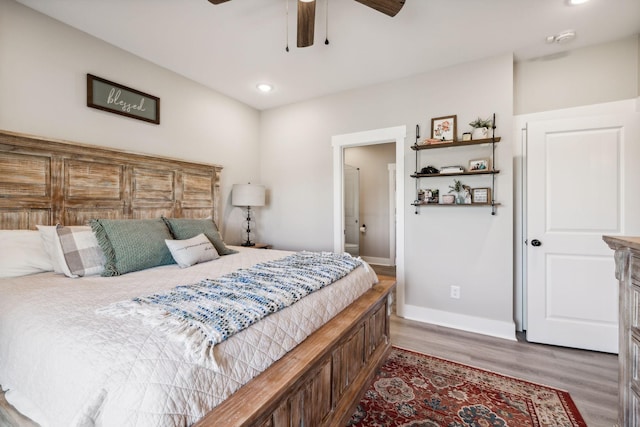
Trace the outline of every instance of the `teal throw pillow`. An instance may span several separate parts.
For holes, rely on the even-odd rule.
[[[183,240],[192,238],[202,233],[211,241],[219,255],[226,255],[238,253],[238,251],[228,248],[225,244],[220,234],[216,225],[212,219],[198,219],[176,218],[170,218],[162,217],[173,235],[175,239]]]
[[[91,227],[105,256],[106,260],[102,276],[114,276],[168,264],[176,264],[165,242],[166,239],[172,239],[171,234],[162,219],[131,219],[121,220],[95,219],[90,221]]]

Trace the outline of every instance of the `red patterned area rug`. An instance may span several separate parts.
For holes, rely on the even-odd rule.
[[[533,383],[431,356],[404,350],[394,347],[388,359],[381,368],[350,421],[349,426],[457,427],[572,427],[587,426],[571,398],[568,392]]]

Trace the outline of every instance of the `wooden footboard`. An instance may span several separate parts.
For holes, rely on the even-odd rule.
[[[193,427],[232,426],[344,426],[350,417],[377,370],[387,357],[391,348],[389,335],[390,293],[395,285],[395,278],[379,276],[380,282],[267,370],[247,384],[204,417]]]

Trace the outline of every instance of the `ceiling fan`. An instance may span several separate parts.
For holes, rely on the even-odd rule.
[[[298,11],[297,16],[298,23],[297,30],[297,47],[307,47],[313,45],[314,39],[315,14],[316,6],[316,0],[297,0]],[[389,16],[394,17],[404,6],[405,0],[355,0],[364,5],[374,9]],[[213,4],[221,4],[230,0],[207,0]]]

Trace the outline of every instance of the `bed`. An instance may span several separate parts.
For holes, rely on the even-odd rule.
[[[334,283],[261,320],[213,347],[211,360],[196,360],[185,351],[184,344],[135,316],[113,316],[102,310],[112,304],[209,278],[224,277],[233,272],[294,255],[283,251],[227,246],[231,254],[184,268],[174,264],[153,266],[106,278],[87,268],[82,277],[72,278],[36,264],[38,257],[32,256],[34,274],[0,279],[0,384],[23,412],[50,425],[241,425],[287,426],[300,425],[344,425],[375,372],[390,350],[389,334],[390,292],[395,284],[391,278],[379,277],[364,263]],[[97,217],[108,221],[155,221],[159,218],[220,222],[219,209],[221,166],[135,154],[0,131],[0,230],[23,230],[30,239],[61,223],[66,230],[80,230]]]

